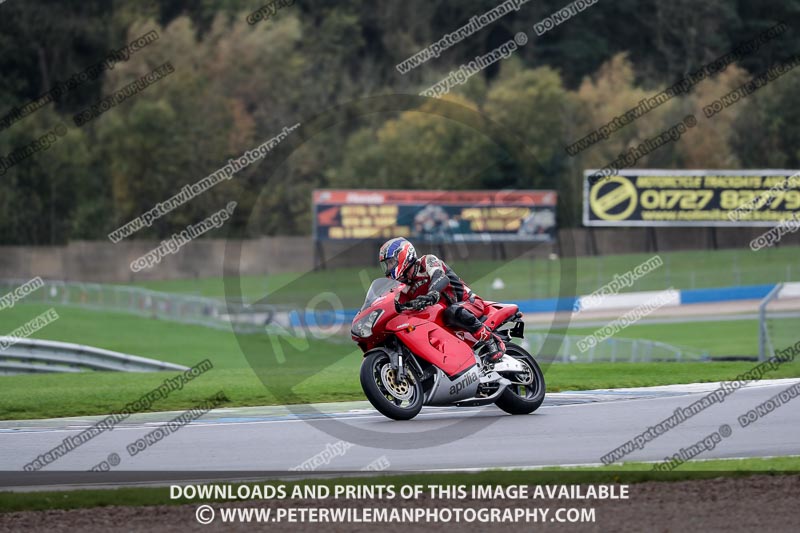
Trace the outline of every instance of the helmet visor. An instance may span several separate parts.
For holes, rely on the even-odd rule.
[[[390,277],[393,271],[397,266],[398,262],[396,257],[390,257],[380,262],[384,271],[384,276]]]

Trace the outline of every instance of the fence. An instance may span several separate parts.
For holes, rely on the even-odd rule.
[[[600,342],[583,353],[578,348],[578,342],[584,337],[576,336],[526,332],[527,349],[532,353],[545,360],[549,360],[553,356],[553,362],[570,363],[613,362],[660,362],[671,361],[680,362],[707,361],[711,359],[707,352],[698,352],[689,348],[654,341],[611,337]],[[556,354],[542,353],[546,339],[560,343],[560,348]]]
[[[137,287],[51,280],[44,280],[44,286],[25,297],[25,302],[78,307],[95,310],[129,313],[151,318],[222,329],[233,330],[239,333],[266,332],[265,328],[272,324],[288,327],[291,320],[291,308],[270,305],[250,305],[242,303],[231,304],[212,298],[159,292]],[[8,292],[21,285],[28,280],[0,280],[0,293]]]
[[[223,301],[205,297],[158,292],[139,287],[45,280],[44,286],[26,297],[26,302],[79,307],[96,310],[123,312],[158,319],[234,331],[238,333],[290,333],[297,328],[328,331],[335,329],[342,335],[330,335],[327,340],[337,342],[349,342],[349,323],[355,311],[337,311],[299,310],[290,306],[240,303],[230,305]],[[686,348],[654,341],[618,338],[609,338],[582,354],[577,348],[577,342],[583,337],[550,335],[563,341],[555,360],[563,362],[603,362],[695,361],[708,359],[708,355]],[[529,333],[527,341],[537,354],[544,343],[545,334]],[[26,280],[0,280],[0,293],[10,291],[23,284]]]
[[[759,307],[759,360],[763,361],[772,356],[776,350],[782,350],[796,344],[800,338],[800,329],[797,322],[800,318],[800,283],[792,282],[778,284],[762,301]]]

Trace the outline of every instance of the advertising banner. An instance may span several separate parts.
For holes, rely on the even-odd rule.
[[[606,177],[595,174],[596,170],[587,170],[584,174],[584,198],[583,221],[585,226],[773,226],[781,221],[791,219],[800,209],[800,175],[794,170],[761,170],[741,171],[719,170],[638,170],[630,169]]]
[[[415,191],[393,190],[316,190],[313,197],[314,213],[314,234],[317,240],[386,239],[397,236],[433,243],[464,242],[551,241],[555,238],[557,193],[550,190],[485,191]]]

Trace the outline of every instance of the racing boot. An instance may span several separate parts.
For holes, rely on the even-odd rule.
[[[496,363],[502,358],[505,352],[505,344],[500,338],[484,325],[483,324],[477,332],[472,333],[478,340],[473,347],[474,351],[479,355],[484,363]]]

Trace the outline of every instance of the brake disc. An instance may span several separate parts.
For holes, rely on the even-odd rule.
[[[391,395],[400,400],[410,400],[413,392],[413,388],[408,381],[408,377],[401,382],[396,382],[396,371],[392,368],[390,364],[385,364],[381,370],[381,379],[384,386],[390,393]]]

